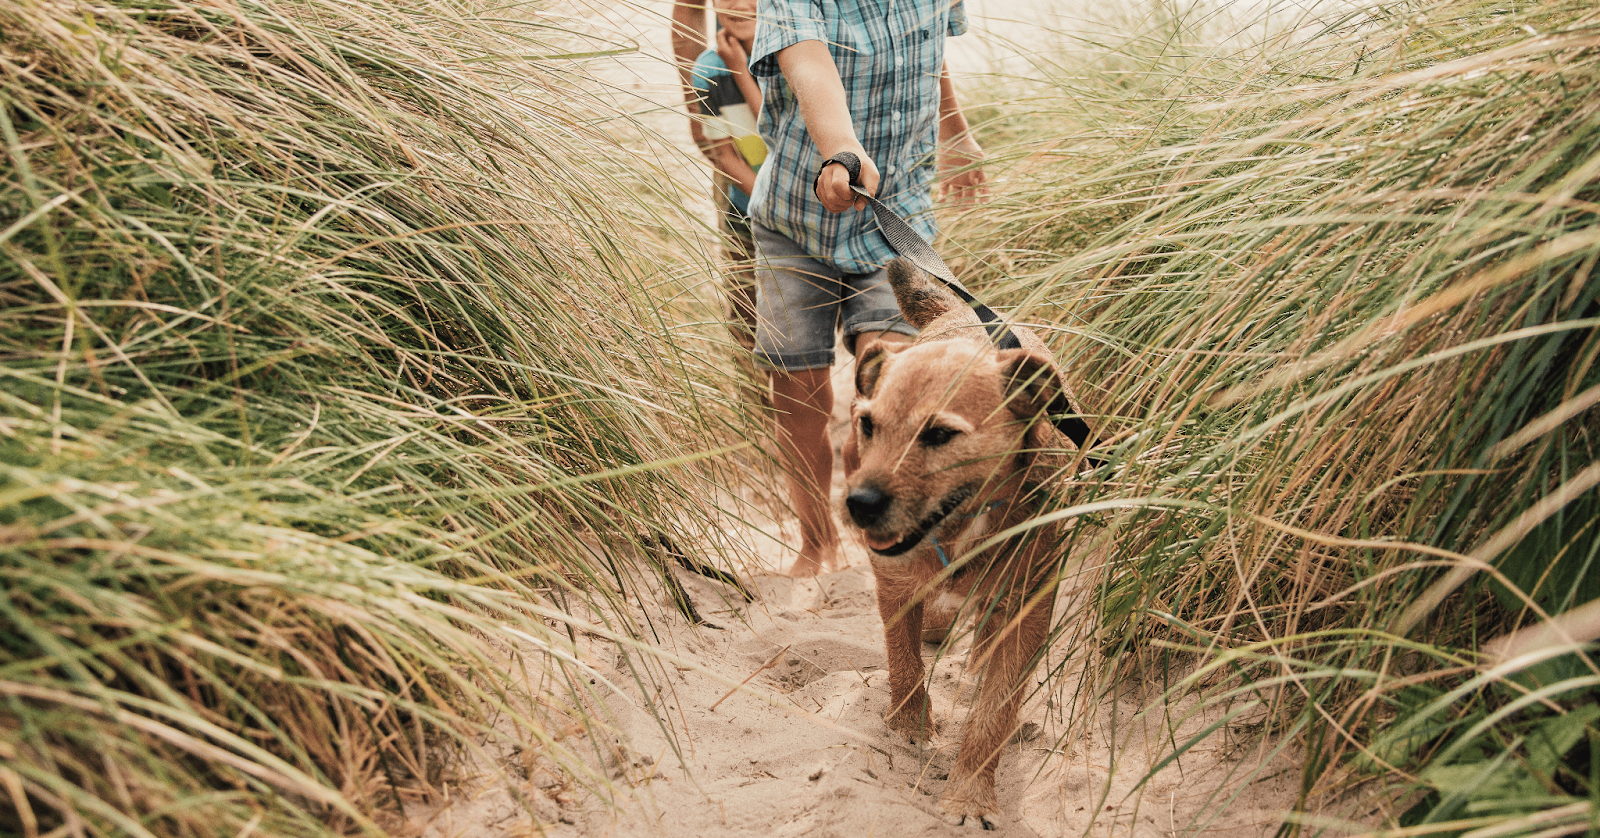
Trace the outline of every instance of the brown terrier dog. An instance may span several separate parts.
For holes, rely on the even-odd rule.
[[[1033,517],[1042,498],[1039,486],[1059,473],[1061,464],[1043,453],[1068,445],[1045,415],[1076,410],[1048,350],[1033,333],[1011,326],[1022,348],[995,349],[974,310],[903,258],[890,263],[888,274],[903,316],[922,331],[914,343],[903,346],[877,342],[858,358],[852,432],[844,448],[847,517],[859,528],[870,553],[885,636],[891,695],[887,724],[914,739],[937,731],[929,710],[921,651],[925,609],[945,612],[931,628],[943,631],[956,616],[952,602],[970,602],[978,625],[970,662],[984,672],[941,806],[947,815],[963,824],[971,817],[988,830],[998,810],[993,778],[1001,750],[1015,732],[1017,715],[1032,667],[1050,627],[1060,546],[1052,526],[1035,527],[971,556],[964,555],[980,543]]]

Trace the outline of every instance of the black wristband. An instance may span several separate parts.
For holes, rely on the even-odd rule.
[[[834,164],[843,165],[848,171],[850,186],[860,186],[859,180],[862,166],[860,159],[854,152],[842,151],[827,159],[819,169],[813,183],[813,192],[815,196],[820,180],[820,176],[827,166]]]

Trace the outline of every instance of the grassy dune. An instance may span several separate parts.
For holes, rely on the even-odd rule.
[[[653,532],[711,543],[717,451],[746,431],[714,306],[682,278],[706,274],[675,191],[628,153],[638,129],[582,82],[581,61],[613,49],[549,13],[434,1],[399,8],[333,0],[99,3],[19,1],[0,6],[0,525],[0,832],[25,835],[381,834],[475,749],[519,748],[604,791],[564,742],[587,723],[588,674],[575,632],[647,637],[650,627],[617,596],[651,571],[649,552],[593,552]],[[1303,793],[1290,829],[1323,829],[1336,814],[1409,834],[1556,835],[1590,831],[1600,813],[1600,672],[1591,653],[1600,551],[1600,302],[1600,18],[1584,3],[1392,5],[1301,28],[1155,4],[992,89],[1008,95],[974,108],[1000,184],[995,202],[950,218],[947,255],[984,295],[1045,324],[1104,437],[1111,466],[1065,494],[1052,514],[1080,516],[1073,551],[1106,545],[1091,612],[1109,675],[1148,674],[1229,707],[1227,733],[1304,748]],[[1225,728],[1169,746],[1182,754]],[[1047,689],[1081,688],[1059,673]]]
[[[1287,734],[1306,747],[1303,812],[1360,815],[1365,823],[1480,836],[1590,832],[1600,811],[1600,708],[1592,646],[1600,627],[1588,607],[1600,592],[1600,367],[1600,227],[1600,18],[1589,4],[1404,3],[1263,36],[1203,11],[1152,16],[1125,36],[1069,44],[1013,97],[985,104],[985,131],[1004,185],[996,202],[955,219],[952,244],[979,288],[1058,328],[1057,343],[1119,466],[1070,500],[1119,507],[1102,534],[1111,550],[1095,604],[1107,666],[1205,690],[1235,712],[1234,730]]]
[[[556,760],[590,783],[558,740],[582,723],[587,676],[564,615],[585,600],[623,637],[646,628],[606,602],[649,563],[598,559],[579,539],[617,545],[654,531],[692,539],[709,521],[702,480],[720,481],[704,459],[738,418],[723,402],[722,348],[683,276],[699,272],[663,182],[627,166],[628,121],[578,83],[577,60],[618,46],[584,40],[556,16],[435,1],[399,6],[328,0],[206,3],[21,0],[0,7],[0,593],[0,832],[23,835],[379,834],[465,751],[504,745]]]

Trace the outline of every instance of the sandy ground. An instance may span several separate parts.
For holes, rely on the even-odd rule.
[[[563,744],[592,756],[590,770],[610,783],[598,794],[551,765],[528,772],[524,754],[485,754],[442,806],[412,810],[412,828],[428,836],[923,836],[977,831],[944,823],[936,808],[975,680],[965,671],[968,640],[958,635],[945,647],[926,646],[933,706],[947,721],[942,738],[921,748],[890,732],[882,721],[888,698],[882,631],[864,548],[847,543],[844,569],[808,581],[778,575],[791,561],[795,530],[771,484],[754,475],[743,496],[757,512],[729,526],[724,537],[748,558],[743,572],[758,598],[747,606],[723,586],[685,572],[677,574],[703,615],[723,628],[693,627],[670,607],[658,586],[634,602],[651,619],[662,651],[680,661],[631,668],[612,645],[590,638],[587,655],[614,689],[590,709],[608,720],[613,732],[601,742],[574,736]],[[1091,684],[1093,626],[1075,616],[1082,585],[1092,578],[1092,557],[1078,584],[1065,586],[1057,612],[1062,625],[1044,666],[1066,668],[1065,686],[1029,699],[1023,733],[1003,752],[998,774],[1002,834],[1024,836],[1222,834],[1243,838],[1274,833],[1299,781],[1290,756],[1264,759],[1274,743],[1215,736],[1164,764],[1176,746],[1220,717],[1226,708],[1206,707],[1191,698],[1164,704],[1157,684]],[[576,1],[588,22],[639,44],[639,51],[596,69],[624,104],[661,137],[639,152],[683,185],[685,200],[709,212],[709,176],[693,156],[670,65],[664,2],[642,7]],[[1059,27],[1078,5],[1040,0],[968,0],[976,29],[952,54],[952,67],[969,76],[1021,58],[1015,45],[1022,28],[1055,15]],[[836,392],[850,392],[850,368],[835,367]]]
[[[528,770],[523,754],[503,749],[452,791],[452,805],[414,812],[413,825],[428,838],[480,836],[823,836],[934,836],[981,833],[973,826],[951,825],[936,810],[976,680],[966,669],[970,637],[958,634],[942,647],[925,643],[930,695],[945,730],[931,743],[918,747],[888,729],[882,720],[889,698],[880,620],[876,612],[872,574],[858,546],[851,546],[853,565],[813,579],[795,580],[775,573],[792,535],[789,523],[778,519],[743,533],[766,569],[745,579],[758,598],[746,606],[730,588],[689,573],[677,574],[703,616],[721,628],[693,626],[671,607],[659,585],[634,601],[653,626],[666,661],[634,656],[631,665],[611,645],[589,638],[586,656],[612,688],[589,708],[610,730],[605,734],[572,736],[563,744],[584,754],[587,772],[610,783],[596,793],[574,772]],[[1068,672],[1056,691],[1035,693],[1023,710],[1023,731],[1002,754],[997,777],[1001,836],[1272,836],[1299,781],[1291,755],[1268,759],[1273,741],[1212,736],[1169,763],[1173,748],[1218,719],[1226,708],[1204,706],[1189,696],[1164,705],[1159,683],[1085,684],[1085,666],[1096,662],[1087,639],[1093,627],[1074,614],[1082,583],[1064,588],[1057,610],[1063,627],[1034,680],[1056,665]]]

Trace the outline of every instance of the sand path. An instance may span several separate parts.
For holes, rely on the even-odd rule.
[[[610,783],[598,793],[559,771],[528,773],[518,752],[501,751],[498,763],[453,792],[453,805],[418,813],[413,822],[427,836],[667,836],[674,838],[734,836],[909,837],[984,833],[947,823],[936,809],[976,681],[966,670],[970,638],[959,636],[943,647],[925,644],[930,696],[945,731],[924,747],[911,744],[882,723],[889,697],[871,569],[864,562],[806,581],[760,572],[747,578],[758,599],[745,606],[730,589],[692,574],[676,574],[702,615],[722,628],[689,625],[657,587],[634,600],[653,625],[664,660],[635,655],[631,663],[606,643],[592,642],[588,657],[613,689],[589,708],[609,732],[570,737],[564,744],[586,755],[588,771]],[[996,786],[1002,807],[999,834],[1017,836],[1146,836],[1226,834],[1233,838],[1272,835],[1299,779],[1289,759],[1263,760],[1273,744],[1262,737],[1242,742],[1214,736],[1140,781],[1186,739],[1220,717],[1225,708],[1201,706],[1193,697],[1163,706],[1159,683],[1083,686],[1078,677],[1089,658],[1082,621],[1068,625],[1042,665],[1066,667],[1065,688],[1035,693],[1023,710],[1024,730],[1002,753]],[[780,520],[769,529],[746,533],[752,542],[774,543],[785,534]],[[1080,591],[1066,590],[1061,604],[1068,608]],[[1116,698],[1091,703],[1094,692]]]

